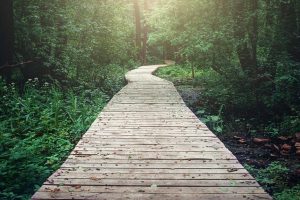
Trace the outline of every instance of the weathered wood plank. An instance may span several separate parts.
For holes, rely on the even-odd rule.
[[[41,188],[41,192],[52,192],[50,191],[56,188],[59,188],[61,192],[66,192],[64,193],[72,192],[76,192],[82,193],[80,192],[101,193],[134,193],[157,194],[212,194],[252,194],[250,193],[257,194],[264,194],[264,191],[259,187],[238,187],[239,191],[235,191],[236,188],[232,187],[150,187],[152,186],[146,187],[137,186],[135,187],[125,187],[109,186],[105,187],[89,186],[74,187],[70,186],[56,186],[46,185]]]
[[[174,159],[160,160],[144,160],[140,159],[138,160],[128,159],[124,160],[112,159],[107,160],[105,159],[92,159],[89,157],[83,157],[77,158],[69,156],[66,161],[74,162],[78,162],[82,161],[86,163],[87,162],[91,161],[92,162],[96,162],[102,164],[110,163],[117,164],[124,164],[128,163],[133,164],[131,163],[144,164],[175,164],[173,165],[180,164],[195,164],[200,165],[208,163],[213,164],[238,164],[240,163],[236,160],[215,160],[217,159],[209,160],[199,160],[201,159],[195,160],[188,160],[182,159],[178,160]]]
[[[198,173],[159,173],[161,174],[153,173],[144,174],[142,173],[135,174],[129,173],[80,173],[69,171],[66,174],[64,170],[59,170],[52,175],[52,176],[47,179],[49,180],[62,178],[60,179],[72,179],[76,178],[79,179],[83,179],[95,177],[97,179],[123,179],[128,180],[132,179],[137,180],[255,180],[250,174],[246,173],[222,173],[218,174]]]
[[[44,185],[56,185],[75,186],[79,185],[84,186],[123,186],[121,187],[128,186],[150,186],[154,184],[158,186],[169,187],[175,187],[173,186],[182,187],[255,187],[259,186],[255,180],[160,180],[162,179],[156,180],[146,180],[148,179],[140,180],[132,180],[110,179],[100,179],[96,177],[90,177],[85,179],[77,179],[77,178],[65,180],[66,179],[57,179],[55,178],[48,182],[46,181]]]
[[[158,164],[136,164],[132,163],[126,164],[104,164],[98,165],[100,164],[94,161],[93,163],[89,163],[83,162],[82,163],[78,162],[66,162],[61,166],[64,167],[68,168],[77,167],[84,167],[97,168],[101,169],[106,168],[110,169],[113,168],[131,168],[138,169],[136,168],[151,169],[155,169],[159,168],[168,169],[179,169],[183,168],[194,169],[219,169],[217,168],[226,169],[233,169],[231,168],[239,169],[243,169],[243,166],[240,164],[221,164],[217,163],[217,164],[206,163],[199,165],[201,164],[193,164],[189,163],[185,164],[178,164],[174,165],[173,163],[171,164],[166,164],[162,163]]]
[[[103,194],[95,193],[83,192],[77,193],[71,192],[65,193],[61,193],[53,192],[55,193],[38,192],[33,198],[33,200],[41,199],[46,200],[55,199],[66,200],[64,199],[85,200],[108,200],[112,199],[117,200],[131,199],[138,200],[144,199],[161,200],[184,200],[182,199],[189,200],[197,200],[201,199],[210,200],[233,200],[231,199],[240,200],[257,200],[272,199],[266,194],[219,194],[188,194],[144,194],[143,192],[137,193],[127,193],[123,194],[117,193],[118,194],[106,193],[101,193]]]

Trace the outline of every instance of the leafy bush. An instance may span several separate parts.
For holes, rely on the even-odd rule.
[[[214,70],[198,68],[195,74],[195,79],[191,80],[191,69],[184,65],[177,65],[170,67],[162,68],[158,70],[157,75],[173,82],[182,85],[186,84],[192,87],[200,88],[201,92],[195,105],[191,105],[195,110],[200,118],[217,133],[221,131],[231,132],[260,133],[258,134],[265,133],[272,137],[280,135],[292,135],[300,130],[299,106],[297,102],[292,101],[290,96],[286,94],[282,98],[290,98],[283,101],[284,102],[292,102],[289,106],[293,109],[282,109],[287,103],[280,103],[277,96],[279,92],[276,89],[276,94],[270,94],[266,92],[261,95],[264,102],[258,103],[252,91],[242,78],[238,76],[225,78],[221,76],[216,72]],[[272,100],[277,98],[276,102]],[[219,111],[222,106],[222,112]],[[206,113],[198,113],[203,111]],[[293,87],[291,86],[285,85],[288,87]],[[279,85],[277,89],[279,90]]]
[[[183,84],[188,83],[192,83],[193,81],[192,76],[192,72],[191,68],[186,66],[185,64],[184,66],[178,65],[173,65],[175,66],[170,66],[161,68],[157,71],[156,75],[163,78],[167,79],[176,84],[179,83]],[[197,71],[196,74],[196,76],[200,76],[201,72],[202,71]]]
[[[23,91],[19,91],[14,84],[6,85],[0,81],[0,113],[0,156],[1,160],[0,167],[0,199],[28,199],[35,189],[39,187],[52,172],[58,168],[82,135],[87,129],[108,100],[108,96],[99,90],[95,89],[74,88],[64,92],[59,86],[52,84],[40,82],[38,79],[30,80],[26,83]]]
[[[204,109],[200,109],[196,111],[196,115],[200,118],[202,122],[206,124],[211,130],[217,133],[222,133],[222,132],[224,128],[223,121],[221,117],[221,113],[222,113],[223,106],[222,105],[219,111],[218,115],[212,115],[206,114]]]
[[[277,162],[272,162],[269,166],[263,169],[257,169],[248,165],[244,166],[252,175],[253,173],[255,177],[258,182],[264,185],[265,189],[269,191],[279,191],[286,187],[287,185],[287,179],[289,171],[289,170],[286,166],[281,163],[276,161]]]
[[[286,189],[279,193],[277,193],[274,195],[274,199],[279,200],[300,200],[300,185],[297,185],[297,186],[290,188]]]

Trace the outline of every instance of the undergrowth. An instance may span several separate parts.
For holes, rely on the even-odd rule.
[[[46,178],[58,168],[77,142],[85,132],[109,99],[108,96],[98,89],[89,89],[81,87],[64,90],[58,85],[40,81],[37,79],[27,81],[23,90],[20,92],[14,84],[6,85],[1,79],[0,84],[0,123],[0,199],[28,199],[33,193],[46,179]]]
[[[295,82],[285,85],[279,76],[274,89],[273,93],[262,93],[259,99],[255,98],[250,86],[248,86],[245,80],[238,76],[225,78],[214,71],[210,69],[196,69],[194,78],[192,78],[192,71],[190,67],[185,65],[176,65],[171,67],[160,68],[156,74],[160,77],[168,80],[179,86],[186,85],[200,89],[201,93],[192,109],[209,127],[217,133],[221,133],[241,131],[245,133],[259,136],[266,135],[270,137],[276,137],[282,135],[291,136],[300,131],[300,119],[299,117],[300,109],[298,104],[291,100],[291,95],[282,94],[282,90],[287,87],[295,86]],[[262,84],[261,88],[266,87]],[[279,97],[281,100],[277,100]],[[286,109],[288,107],[291,109]]]

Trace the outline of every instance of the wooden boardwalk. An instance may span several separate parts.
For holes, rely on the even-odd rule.
[[[271,199],[239,162],[235,157],[211,131],[189,110],[176,90],[172,83],[150,74],[160,66],[143,66],[128,73],[126,77],[129,83],[110,101],[77,145],[60,169],[53,174],[35,194],[31,199],[89,199],[93,200],[138,199],[169,200],[194,199],[222,200],[233,199]]]

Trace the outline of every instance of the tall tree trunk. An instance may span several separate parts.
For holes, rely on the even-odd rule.
[[[234,34],[236,39],[238,43],[237,48],[237,52],[242,70],[251,78],[254,78],[256,69],[257,65],[256,57],[257,35],[258,31],[257,30],[257,13],[255,14],[257,7],[257,0],[249,1],[254,2],[250,11],[251,18],[251,22],[252,22],[250,27],[248,27],[247,18],[247,1],[236,0],[233,7],[234,11],[234,17],[236,22],[235,27]],[[247,35],[251,36],[249,41],[247,41]],[[250,41],[250,49],[249,47],[249,43]],[[247,31],[250,30],[250,33]]]
[[[252,0],[251,3],[251,8],[250,12],[251,18],[250,36],[250,40],[251,50],[252,60],[255,73],[255,76],[257,76],[257,50],[258,32],[258,0]]]
[[[66,12],[67,0],[60,0],[59,4],[60,8],[60,15],[58,15],[57,24],[58,40],[58,44],[56,48],[56,56],[59,60],[61,63],[62,59],[62,54],[64,49],[67,44],[68,39],[65,30],[65,20],[63,16],[63,13]]]
[[[257,57],[257,50],[258,28],[258,0],[236,0],[233,7],[235,15],[234,17],[236,21],[235,31],[235,37],[238,43],[237,48],[237,52],[242,70],[243,70],[248,80],[245,89],[247,88],[254,94],[256,106],[258,111],[262,104],[259,97],[258,86],[258,80]],[[260,112],[257,112],[257,115],[260,115]]]
[[[297,28],[297,13],[296,6],[297,4],[295,0],[290,0],[292,1],[282,1],[280,5],[281,17],[281,21],[283,33],[283,38],[284,36],[287,41],[286,42],[286,47],[287,51],[294,60],[299,61],[300,61],[299,54],[300,56],[300,39],[298,33],[299,35]]]
[[[144,0],[144,15],[143,19],[144,17],[143,23],[144,21],[143,26],[144,24],[143,29],[143,39],[142,54],[141,53],[142,57],[142,61],[143,65],[146,65],[147,63],[147,48],[148,32],[148,26],[146,21],[146,17],[145,14],[147,14],[148,10],[148,0]]]
[[[142,61],[141,60],[141,50],[142,46],[141,35],[142,34],[141,31],[142,31],[141,28],[141,18],[140,9],[139,0],[133,0],[134,2],[135,17],[136,29],[136,46],[138,53],[138,60]]]
[[[5,78],[7,82],[11,82],[11,68],[9,65],[13,63],[13,48],[14,40],[13,19],[13,0],[0,0],[0,74]]]

